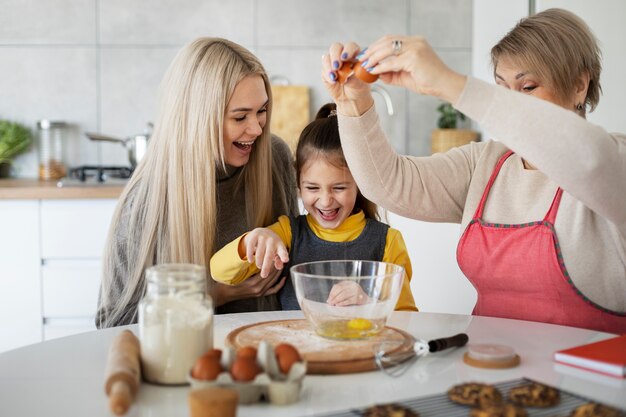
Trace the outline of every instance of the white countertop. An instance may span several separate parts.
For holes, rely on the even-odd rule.
[[[552,357],[555,350],[608,338],[611,334],[553,325],[504,319],[447,314],[395,312],[388,324],[407,331],[416,337],[428,340],[464,332],[469,335],[470,343],[498,343],[513,346],[523,361],[519,367],[506,370],[487,370],[468,366],[462,360],[464,348],[430,355],[415,362],[405,374],[398,378],[392,378],[378,371],[334,376],[306,376],[299,402],[285,406],[272,406],[265,403],[238,407],[238,417],[257,416],[306,416],[441,393],[457,383],[475,381],[493,383],[527,377],[611,405],[626,408],[626,381],[555,364]],[[104,391],[104,370],[110,341],[123,327],[86,333],[33,345],[0,354],[0,415],[9,417],[32,416],[111,416]],[[187,402],[188,387],[164,387],[143,383],[128,416],[189,416]],[[215,316],[215,345],[222,348],[226,335],[233,329],[253,322],[303,317],[300,311],[235,314]],[[137,326],[128,326],[137,334]]]

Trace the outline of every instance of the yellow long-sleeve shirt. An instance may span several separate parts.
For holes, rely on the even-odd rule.
[[[241,239],[246,235],[244,234],[226,245],[212,256],[210,263],[210,267],[212,278],[217,281],[226,284],[235,285],[240,283],[249,277],[259,272],[257,265],[248,262],[245,253],[240,253],[239,248]],[[412,276],[412,269],[410,259],[401,233],[397,229],[389,228],[386,238],[385,250],[382,261],[399,265],[405,268],[406,274],[403,281],[401,292],[395,309],[417,311],[410,287],[410,280]],[[334,229],[324,229],[308,214],[307,219],[308,225],[318,238],[332,242],[348,242],[357,238],[365,228],[366,222],[365,214],[361,211],[346,219],[340,226]],[[291,246],[292,234],[289,217],[282,215],[277,222],[267,227],[278,235],[290,252]]]

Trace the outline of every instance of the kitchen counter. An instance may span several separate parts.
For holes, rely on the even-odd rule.
[[[35,179],[0,179],[0,200],[15,199],[81,199],[118,198],[123,190],[125,183],[121,182],[98,184],[100,183],[88,182],[84,183],[72,182],[61,187],[57,186],[57,181],[42,181]]]

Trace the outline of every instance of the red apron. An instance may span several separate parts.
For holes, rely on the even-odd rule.
[[[543,220],[522,224],[497,224],[487,223],[482,220],[484,206],[490,190],[503,164],[513,152],[509,151],[501,157],[490,178],[473,218],[463,234],[457,248],[457,260],[460,268],[477,290],[479,298],[472,314],[551,323],[621,334],[626,332],[626,314],[608,311],[584,297],[573,284],[565,267],[554,226],[563,190],[558,188],[552,204]]]

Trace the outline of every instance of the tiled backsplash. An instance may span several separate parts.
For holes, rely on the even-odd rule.
[[[365,45],[385,34],[420,34],[426,37],[449,65],[462,72],[469,73],[471,65],[472,2],[467,0],[228,0],[23,0],[3,2],[0,18],[0,118],[20,121],[35,130],[36,120],[43,119],[63,120],[72,124],[67,141],[68,165],[95,164],[124,165],[128,163],[126,150],[118,144],[90,142],[84,135],[83,131],[96,131],[121,137],[142,133],[147,122],[154,119],[158,85],[168,65],[182,45],[199,36],[218,36],[237,41],[257,54],[271,76],[283,76],[293,84],[310,86],[311,92],[311,116],[329,97],[320,81],[320,58],[331,42],[353,40]],[[436,125],[438,100],[407,93],[401,89],[385,86],[392,98],[395,114],[387,116],[382,96],[374,95],[381,118],[392,142],[398,151],[418,155],[428,155],[430,147],[430,132]],[[37,151],[34,147],[15,161],[16,175],[22,177],[37,177]]]

